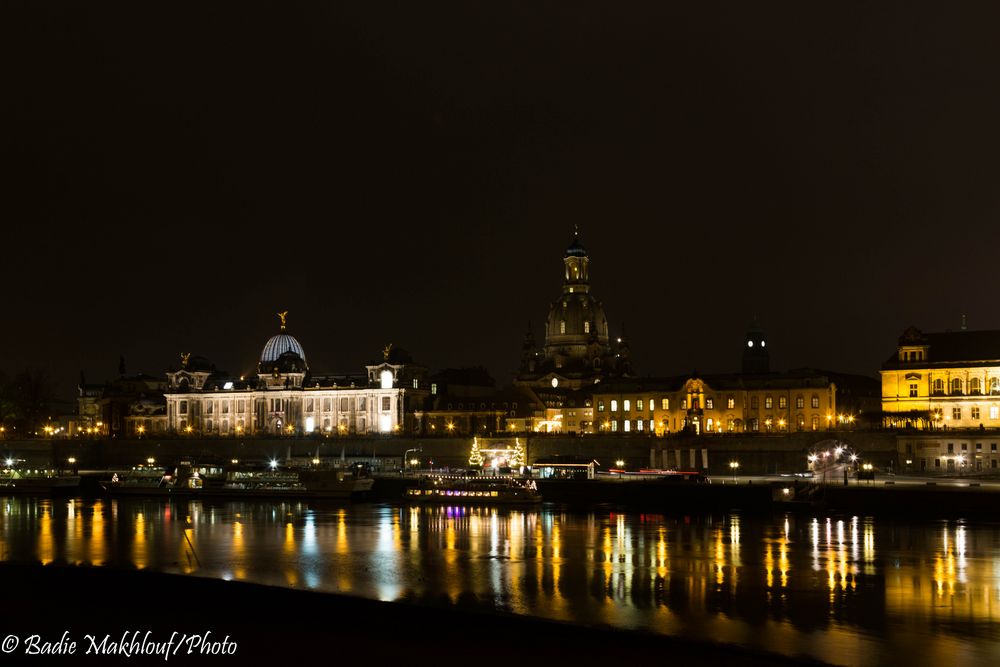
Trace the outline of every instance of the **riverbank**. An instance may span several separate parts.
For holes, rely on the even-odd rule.
[[[0,563],[0,577],[4,582],[4,603],[0,609],[3,634],[18,637],[22,642],[11,656],[13,664],[36,664],[40,656],[24,655],[27,638],[34,633],[55,646],[64,633],[77,643],[75,654],[50,656],[46,663],[79,664],[163,664],[163,656],[134,655],[143,649],[154,650],[154,643],[211,633],[203,644],[224,653],[236,647],[234,655],[203,654],[198,646],[188,655],[188,643],[169,659],[169,664],[207,664],[221,661],[276,665],[320,658],[333,664],[348,658],[374,665],[405,664],[466,665],[548,664],[575,660],[582,664],[655,659],[682,665],[718,661],[739,665],[821,664],[813,661],[753,651],[736,646],[701,642],[606,627],[584,627],[490,611],[490,602],[471,595],[456,600],[434,599],[390,603],[317,592],[146,571],[109,568]],[[121,645],[124,633],[133,655],[84,655],[91,646],[85,635],[111,639],[104,646]]]

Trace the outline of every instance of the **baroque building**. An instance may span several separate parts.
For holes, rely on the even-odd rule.
[[[766,334],[754,318],[746,333],[741,359],[741,373],[700,375],[696,372],[686,376],[628,379],[602,383],[593,388],[593,432],[634,433],[660,436],[681,432],[697,434],[755,433],[778,433],[796,431],[813,431],[854,426],[856,415],[838,412],[836,375],[814,369],[799,369],[783,373],[771,372]]]
[[[897,427],[928,428],[1000,428],[1000,331],[968,331],[964,327],[959,331],[924,333],[912,325],[899,337],[896,351],[883,364],[880,372],[882,388],[882,411],[887,425]]]
[[[167,373],[166,405],[167,429],[173,433],[230,436],[246,434],[390,434],[414,429],[413,413],[422,406],[428,394],[425,368],[414,363],[408,354],[389,345],[383,350],[382,359],[371,362],[363,375],[324,375],[311,373],[303,346],[286,329],[286,312],[280,313],[281,329],[264,344],[254,377],[234,376],[218,371],[204,358],[182,354],[180,368]]]
[[[576,390],[610,377],[630,377],[632,372],[629,348],[623,334],[612,340],[603,304],[591,292],[589,269],[590,258],[577,233],[563,255],[563,285],[560,297],[551,303],[545,323],[543,346],[538,350],[530,325],[522,350],[521,364],[515,383],[522,386]]]

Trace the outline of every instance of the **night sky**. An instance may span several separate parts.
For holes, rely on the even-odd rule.
[[[972,329],[1000,328],[996,259],[1000,230],[1000,46],[997,11],[928,3],[589,2],[95,3],[5,2],[0,10],[3,325],[0,329],[0,368],[10,373],[29,365],[47,369],[62,396],[71,397],[81,369],[91,382],[116,376],[120,354],[131,372],[161,373],[185,351],[208,357],[224,370],[249,373],[284,309],[314,371],[355,372],[391,341],[431,368],[485,364],[502,384],[513,377],[528,320],[540,335],[549,302],[560,294],[562,254],[577,224],[591,255],[592,291],[603,301],[614,333],[624,321],[640,375],[737,370],[746,326],[755,313],[769,334],[773,369],[810,366],[874,375],[910,323],[931,331],[958,328],[964,312]]]

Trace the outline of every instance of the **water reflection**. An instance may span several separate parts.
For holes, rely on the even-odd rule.
[[[953,522],[899,523],[858,516],[672,516],[614,512],[574,513],[463,507],[325,506],[299,502],[277,503],[129,500],[94,501],[5,498],[0,526],[0,551],[5,559],[59,563],[128,566],[347,593],[385,600],[403,599],[438,604],[483,606],[587,624],[608,624],[752,646],[846,664],[874,664],[904,661],[973,664],[994,658],[1000,636],[1000,530],[996,525]]]

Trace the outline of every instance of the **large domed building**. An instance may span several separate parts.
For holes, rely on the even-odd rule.
[[[631,370],[628,348],[623,335],[612,340],[603,304],[592,294],[589,279],[589,254],[576,232],[563,257],[563,283],[561,296],[551,303],[545,324],[544,343],[540,350],[536,349],[534,339],[530,328],[524,344],[521,367],[517,379],[518,383],[546,387],[576,389],[593,384],[608,376],[630,376]]]
[[[272,435],[394,433],[418,430],[413,418],[429,394],[425,368],[414,363],[402,350],[394,351],[388,345],[383,351],[383,358],[366,366],[366,374],[338,375],[313,373],[308,366],[303,345],[287,331],[286,312],[278,313],[281,322],[280,331],[265,342],[259,358],[256,376],[235,376],[219,371],[204,358],[181,354],[181,368],[167,372],[167,389],[164,394],[167,406],[166,429],[183,434],[239,437],[245,434],[268,434]]]

